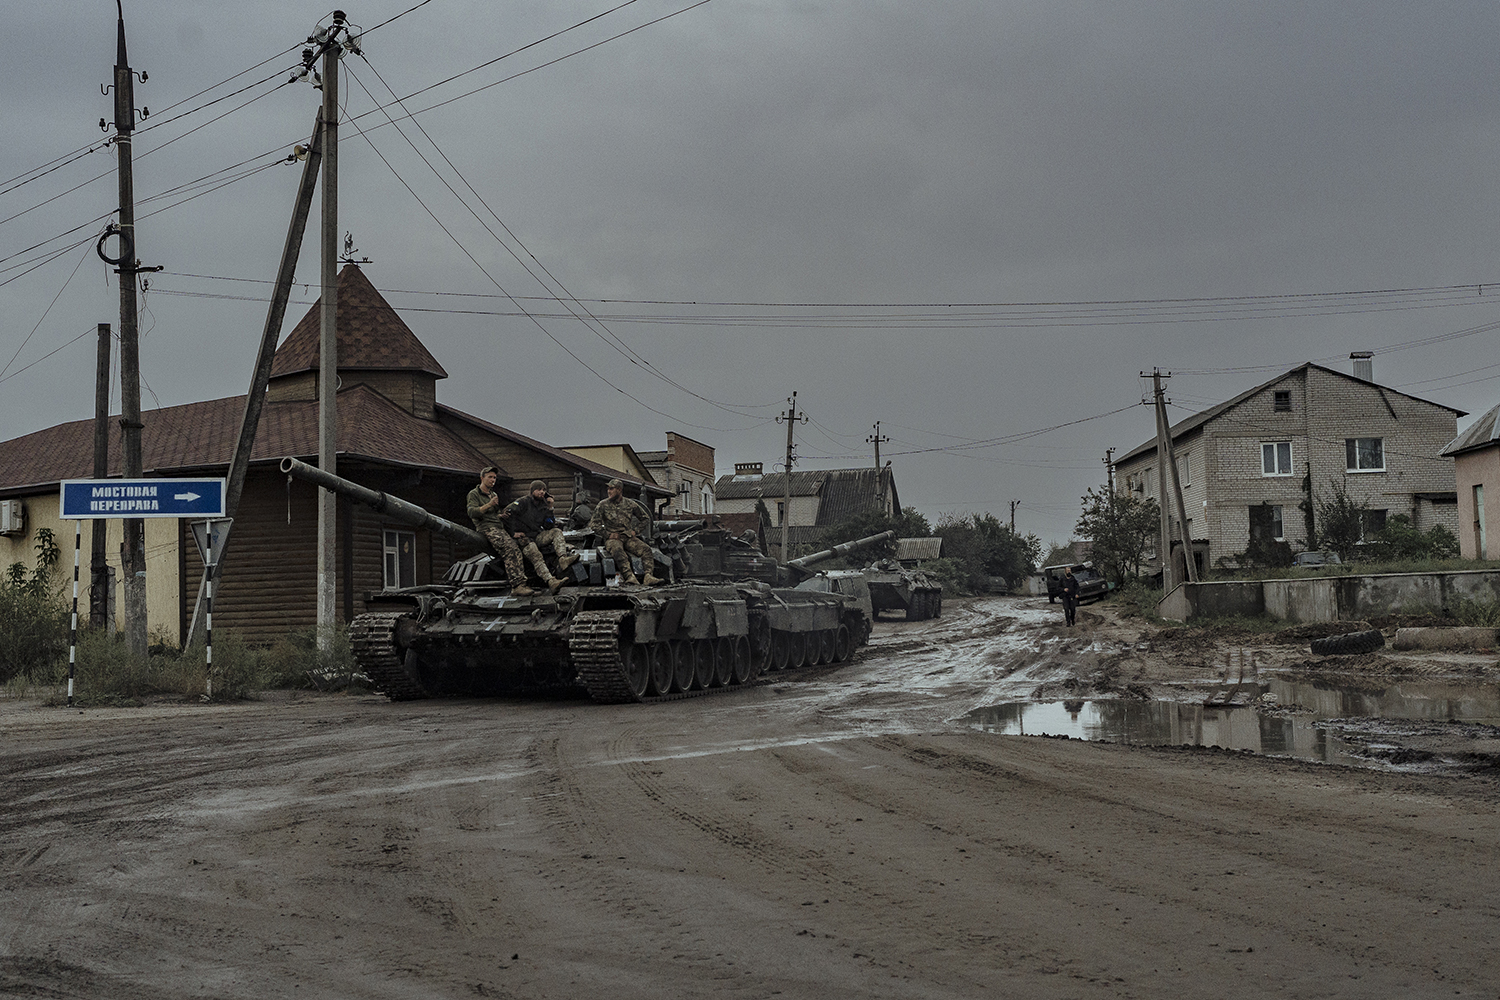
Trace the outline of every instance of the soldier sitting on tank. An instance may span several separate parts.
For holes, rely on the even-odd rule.
[[[530,596],[535,591],[526,584],[525,568],[520,548],[500,515],[501,501],[494,488],[499,472],[495,467],[487,467],[481,471],[480,484],[467,495],[467,512],[477,531],[487,538],[504,565],[513,596]],[[548,572],[544,577],[554,594],[563,584]]]
[[[641,505],[623,495],[623,481],[613,478],[607,485],[607,497],[596,505],[588,528],[601,538],[606,552],[622,570],[623,583],[634,585],[641,583],[635,575],[629,556],[639,556],[646,567],[645,586],[654,586],[664,582],[653,574],[654,556],[650,547],[640,536],[646,532],[649,518]]]
[[[529,494],[510,503],[499,515],[525,558],[532,564],[538,575],[555,592],[561,585],[548,569],[542,549],[550,550],[555,556],[557,572],[561,573],[578,561],[579,557],[557,526],[553,509],[554,499],[547,491],[546,484],[540,480],[532,481]]]

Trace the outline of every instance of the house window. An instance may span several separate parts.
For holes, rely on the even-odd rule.
[[[1283,510],[1283,505],[1260,504],[1249,507],[1250,542],[1269,540],[1285,541]]]
[[[785,507],[785,501],[777,501],[776,507],[777,517],[777,525],[779,526],[785,523],[786,512]]]
[[[1382,438],[1354,438],[1346,440],[1346,470],[1350,472],[1385,471]]]
[[[1361,518],[1361,542],[1375,541],[1375,536],[1385,529],[1388,511],[1384,509],[1373,509],[1364,511]]]
[[[413,532],[393,530],[384,530],[384,589],[389,590],[415,586],[415,536]]]
[[[1274,403],[1273,408],[1274,412],[1290,412],[1292,407],[1290,390],[1274,390]]]
[[[1185,453],[1177,457],[1177,471],[1179,482],[1182,487],[1187,487],[1191,485],[1191,462],[1189,453]]]
[[[1262,443],[1262,476],[1289,476],[1293,474],[1292,461],[1292,450],[1291,441],[1271,442]]]
[[[714,498],[713,492],[705,482],[702,492],[702,513],[707,514],[712,514],[714,510],[713,502]]]

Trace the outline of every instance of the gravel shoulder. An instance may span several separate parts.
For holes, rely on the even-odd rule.
[[[1057,683],[1124,692],[1203,682],[1204,667],[1089,607],[1072,635],[1045,601],[955,601],[937,622],[881,624],[873,647],[845,669],[784,679],[738,694],[650,706],[599,706],[577,701],[455,701],[391,704],[372,696],[285,696],[239,705],[69,710],[0,702],[0,995],[67,997],[902,997],[1497,996],[1500,925],[1500,799],[1494,781],[1304,764],[1212,750],[1163,750],[984,734],[955,721],[972,707]]]

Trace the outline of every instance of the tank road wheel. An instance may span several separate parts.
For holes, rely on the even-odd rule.
[[[728,685],[732,679],[734,664],[734,636],[720,636],[713,640],[714,656],[713,687],[723,687]]]
[[[696,652],[695,643],[689,639],[679,639],[671,641],[674,667],[671,682],[671,689],[674,693],[690,691],[693,687],[696,670]]]
[[[675,669],[675,651],[671,642],[659,641],[651,645],[651,693],[658,695],[665,695],[671,691]]]
[[[834,661],[840,663],[847,661],[851,654],[851,636],[847,625],[840,625],[836,631],[834,651]]]
[[[802,667],[806,662],[808,633],[792,632],[787,634],[789,639],[788,669],[794,669]]]
[[[750,640],[748,636],[734,638],[733,647],[733,683],[739,685],[748,683],[758,677],[761,671],[753,656]]]
[[[789,664],[790,640],[788,633],[776,629],[771,636],[767,665],[769,671],[781,671],[787,669]]]
[[[713,684],[715,655],[713,639],[700,639],[693,642],[695,657],[695,672],[692,686],[692,690],[701,690],[709,688]]]
[[[835,657],[836,641],[836,629],[827,629],[818,632],[818,662],[821,666],[834,662]]]
[[[644,697],[649,689],[652,671],[649,650],[646,645],[626,640],[620,643],[619,651],[621,668],[631,692],[637,698]]]

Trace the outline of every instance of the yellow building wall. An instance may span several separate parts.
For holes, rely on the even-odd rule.
[[[152,642],[164,641],[172,645],[180,644],[180,606],[179,520],[174,518],[146,518],[145,527],[148,632]],[[7,571],[12,564],[21,562],[29,573],[36,564],[37,531],[43,527],[51,530],[62,553],[54,575],[66,598],[71,601],[76,522],[59,520],[59,494],[24,497],[26,535],[0,536],[0,570]],[[115,569],[116,629],[123,629],[124,598],[119,547],[123,540],[123,522],[119,518],[103,521],[107,528],[106,563]],[[92,546],[93,521],[83,521],[79,559],[79,597],[80,621],[87,621],[89,574]],[[199,559],[195,548],[190,557]]]
[[[640,463],[631,460],[624,448],[616,446],[567,447],[568,452],[618,471],[647,483],[654,483],[655,479],[649,471]]]

